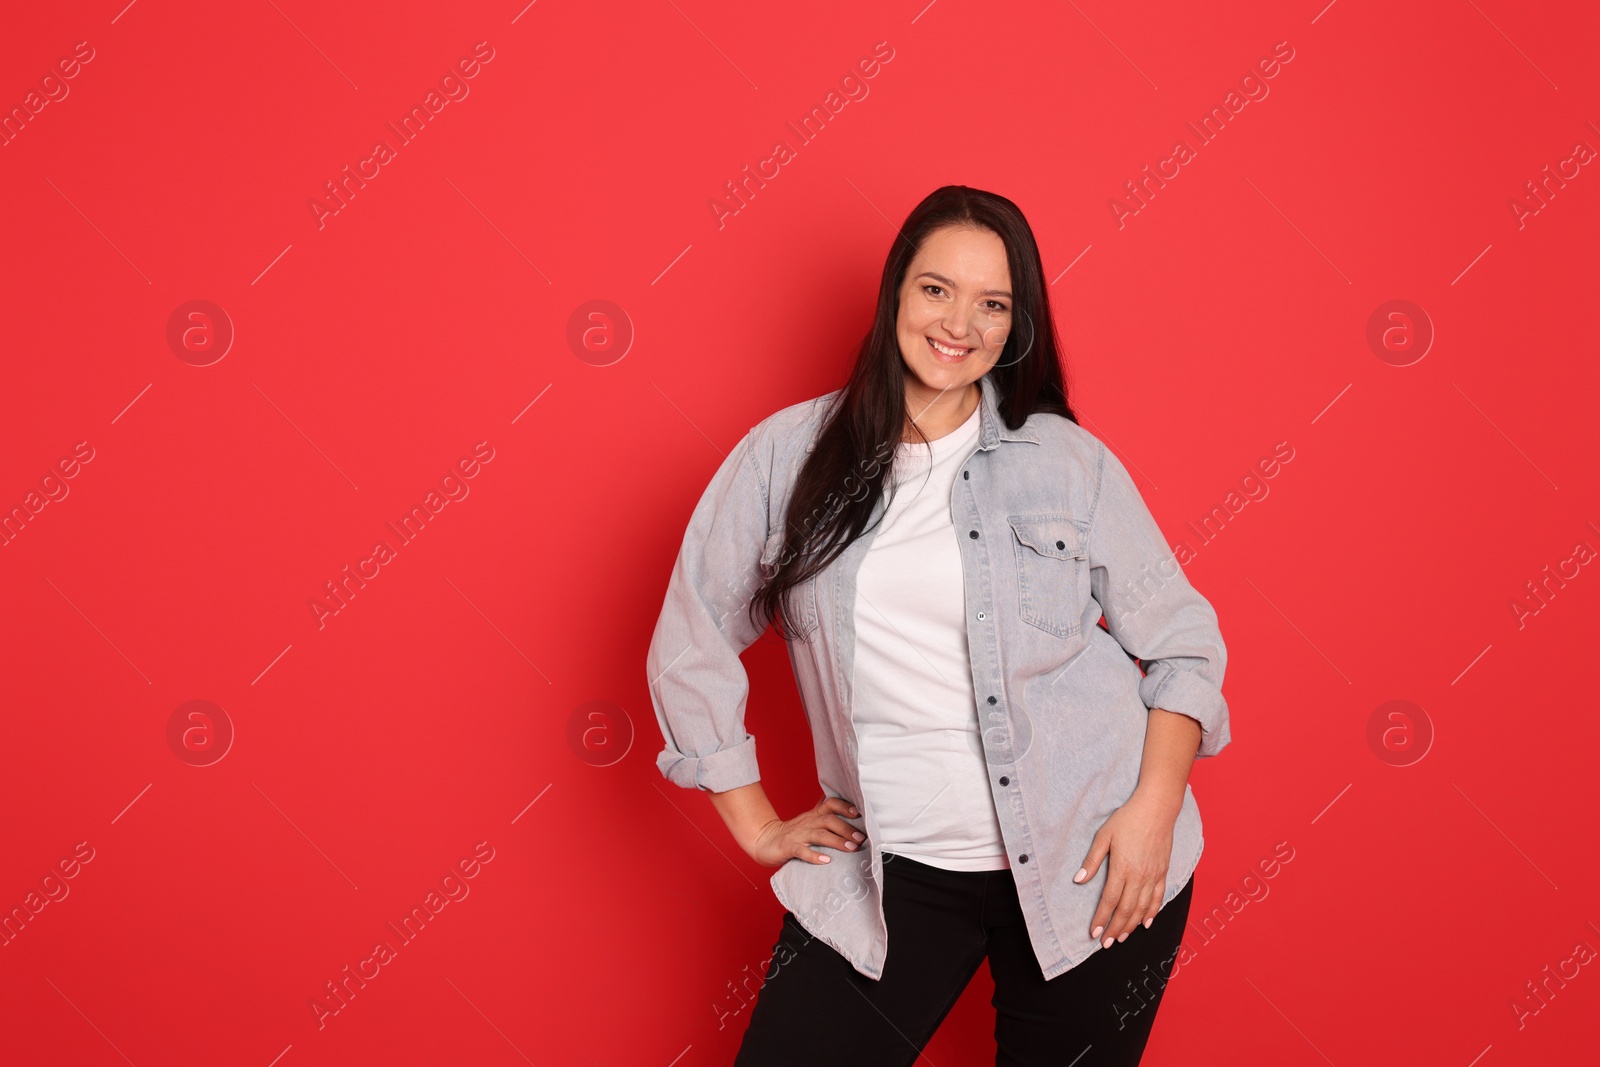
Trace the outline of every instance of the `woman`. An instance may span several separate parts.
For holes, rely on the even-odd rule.
[[[1195,758],[1215,755],[1230,739],[1221,689],[1226,654],[1213,607],[1189,585],[1122,463],[1076,421],[1065,395],[1039,253],[1027,221],[1007,198],[953,185],[929,195],[906,219],[883,268],[875,319],[844,388],[774,413],[751,430],[723,463],[692,514],[648,653],[648,678],[664,745],[657,766],[676,785],[706,790],[738,843],[757,862],[778,868],[770,883],[787,910],[737,1062],[741,1064],[912,1064],[985,956],[995,983],[997,1064],[1137,1064],[1180,944],[1203,838],[1187,775]],[[779,620],[814,738],[822,801],[787,820],[766,799],[744,713],[748,683],[738,655]]]

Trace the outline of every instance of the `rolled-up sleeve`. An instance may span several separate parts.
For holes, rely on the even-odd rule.
[[[749,605],[760,584],[760,563],[768,536],[768,487],[759,464],[756,430],[750,431],[728,455],[702,495],[689,520],[646,657],[649,688],[657,720],[665,744],[656,761],[663,776],[682,787],[721,792],[759,781],[754,737],[746,732],[744,721],[749,682],[739,655],[763,633],[749,620]]]
[[[1092,508],[1088,553],[1091,570],[1091,592],[1103,610],[1110,633],[1141,663],[1145,672],[1138,689],[1145,706],[1185,714],[1199,722],[1203,733],[1196,757],[1214,756],[1231,741],[1227,703],[1221,691],[1227,653],[1213,606],[1191,586],[1127,470],[1102,442],[1095,502]]]

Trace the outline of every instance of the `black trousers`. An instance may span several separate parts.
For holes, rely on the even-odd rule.
[[[1137,926],[1125,940],[1096,951],[1072,969],[1046,982],[1032,949],[1011,871],[953,871],[884,853],[884,903],[889,949],[881,979],[866,978],[832,947],[808,933],[787,911],[735,1067],[782,1067],[819,1064],[888,1067],[913,1064],[987,955],[995,988],[997,1067],[1120,1067],[1139,1064],[1187,921],[1193,879],[1157,913],[1151,927]]]

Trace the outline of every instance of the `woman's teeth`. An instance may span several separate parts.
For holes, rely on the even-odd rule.
[[[959,357],[964,356],[972,350],[966,348],[958,349],[953,349],[929,338],[929,344],[938,352],[947,356],[954,357]]]

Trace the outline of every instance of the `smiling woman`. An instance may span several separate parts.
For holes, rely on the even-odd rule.
[[[974,381],[998,362],[1010,335],[1013,303],[1004,244],[996,233],[975,228],[947,227],[931,233],[912,264],[902,290],[895,331],[910,374],[904,382],[912,430],[923,440],[942,438],[976,410],[979,392]],[[940,270],[965,279],[958,284]]]
[[[1204,836],[1187,775],[1196,757],[1216,755],[1231,739],[1221,686],[1226,654],[1212,606],[1189,585],[1124,465],[1077,420],[1067,401],[1039,250],[1020,210],[1001,195],[949,185],[927,196],[897,229],[881,274],[875,315],[844,387],[766,417],[729,454],[692,513],[646,658],[650,689],[664,741],[656,766],[674,784],[705,790],[745,853],[775,871],[771,887],[786,910],[737,1064],[912,1064],[985,958],[995,981],[996,1037],[1005,1064],[1137,1064],[1152,1028],[1161,989],[1130,1011],[1124,989],[1147,972],[1169,970],[1182,936]],[[750,685],[738,655],[778,621],[808,716],[822,800],[787,820],[768,801],[743,712]],[[1139,580],[1153,568],[1168,578],[1148,601]]]

